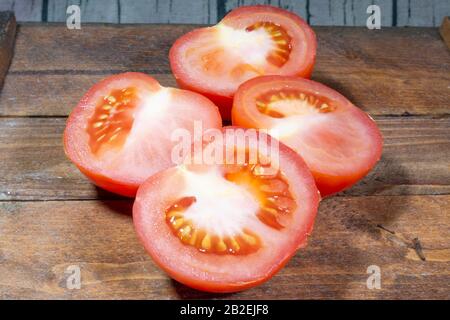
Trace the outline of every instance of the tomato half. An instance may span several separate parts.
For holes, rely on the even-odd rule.
[[[212,162],[188,163],[168,169],[151,177],[139,188],[133,210],[133,219],[138,236],[154,261],[174,279],[196,289],[213,292],[230,292],[246,289],[266,281],[285,264],[298,248],[306,244],[306,239],[312,229],[320,197],[311,174],[301,157],[289,148],[264,133],[229,126],[205,142],[202,152],[193,153],[206,155],[213,145],[215,151],[225,150]],[[272,155],[268,157],[264,151],[275,145],[277,159],[275,167]],[[244,135],[246,143],[241,142]],[[222,163],[217,159],[226,159]]]
[[[276,76],[266,76],[253,79],[241,85],[236,93],[232,113],[233,124],[245,127],[260,128],[267,129],[269,133],[299,153],[308,165],[312,172],[322,196],[326,196],[340,191],[352,185],[367,174],[381,157],[382,149],[382,137],[378,128],[372,119],[343,96],[334,90],[314,81],[296,77]]]
[[[295,75],[303,77],[310,77],[314,64],[317,44],[315,34],[305,21],[289,11],[269,6],[263,5],[242,7],[235,9],[228,14],[215,26],[193,30],[180,38],[176,41],[170,51],[170,62],[173,73],[180,87],[201,93],[208,97],[218,105],[223,118],[229,120],[233,96],[238,86],[246,80],[258,76],[271,74],[288,75]]]
[[[109,77],[93,86],[84,96],[69,116],[64,134],[64,145],[66,154],[82,172],[97,185],[112,192],[127,196],[134,196],[139,185],[147,178],[157,172],[177,164],[172,161],[171,153],[173,144],[171,137],[173,130],[182,128],[192,132],[194,128],[194,121],[200,121],[204,129],[221,127],[221,119],[217,107],[208,99],[198,94],[180,89],[162,87],[154,78],[141,73],[125,73]]]

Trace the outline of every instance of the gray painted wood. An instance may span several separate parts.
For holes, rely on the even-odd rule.
[[[441,24],[443,17],[450,14],[450,0],[398,0],[398,13],[397,18],[398,22],[397,26],[423,26],[421,27],[438,26]]]
[[[234,8],[244,5],[261,4],[268,4],[281,7],[297,13],[313,25],[365,26],[368,15],[365,11],[370,4],[378,4],[381,9],[382,26],[440,26],[444,16],[450,16],[450,0],[131,0],[0,0],[0,10],[14,10],[18,21],[53,21],[61,22],[65,21],[67,16],[66,11],[67,6],[73,4],[80,5],[82,22],[135,23],[179,23],[214,24],[225,14]]]
[[[178,0],[133,0],[135,1],[120,0],[120,18],[122,23],[184,23],[213,24],[217,22],[217,0],[198,0],[194,1]]]
[[[9,10],[14,11],[17,21],[41,21],[42,17],[42,12],[43,0],[0,0],[0,11]]]
[[[280,4],[279,7],[283,8],[296,13],[306,20],[308,20],[308,16],[307,1],[302,0],[298,1],[288,0],[280,0]]]
[[[115,23],[119,23],[119,4],[118,0],[67,0],[48,0],[47,21],[54,22],[61,22],[66,21],[67,16],[66,12],[68,5],[79,5],[81,10],[81,22],[94,22]]]
[[[433,7],[432,3],[435,1],[429,0],[398,0],[398,26],[433,26]]]
[[[296,0],[298,1],[292,0],[224,0],[225,6],[225,11],[228,12],[237,7],[247,5],[266,4],[284,8],[291,11],[296,13],[306,20],[307,20],[308,16],[307,11],[307,1],[303,0]]]
[[[435,0],[434,3],[434,26],[440,26],[446,16],[450,16],[450,0]]]
[[[345,0],[317,0],[315,1],[310,1],[309,6],[309,14],[310,12],[309,22],[313,25],[323,25],[328,26],[333,25],[340,26],[345,25],[345,9],[346,5]]]
[[[381,15],[381,26],[392,26],[393,20],[393,0],[347,0],[343,9],[344,11],[344,25],[349,26],[365,26],[367,22],[369,15],[367,12],[367,8],[371,5],[377,5],[380,7]]]
[[[379,5],[381,10],[381,22],[382,26],[390,26],[394,25],[405,26],[439,26],[444,16],[450,15],[450,0],[308,0],[225,0],[225,6],[226,12],[241,5],[254,4],[270,4],[286,8],[299,14],[305,18],[309,12],[309,21],[311,25],[365,26],[369,15],[366,12],[368,6],[372,4]],[[395,12],[398,14],[394,17]]]

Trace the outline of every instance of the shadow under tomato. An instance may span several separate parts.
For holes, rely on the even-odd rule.
[[[171,283],[180,299],[220,299],[229,298],[233,296],[233,293],[211,293],[198,290],[194,289],[182,284],[179,282],[175,280],[171,279]]]
[[[95,186],[97,194],[97,197],[102,204],[115,213],[117,213],[131,217],[132,217],[132,210],[134,199],[118,195],[105,190]]]

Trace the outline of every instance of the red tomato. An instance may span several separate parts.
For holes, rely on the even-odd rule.
[[[301,157],[289,148],[264,133],[234,127],[224,129],[204,144],[203,156],[213,149],[223,151],[213,162],[192,164],[187,163],[166,170],[151,177],[139,188],[133,210],[133,219],[138,236],[154,261],[174,279],[196,289],[213,292],[232,292],[252,287],[267,280],[279,270],[294,254],[299,247],[306,245],[306,238],[310,234],[316,214],[320,197],[311,174]],[[275,153],[278,159],[274,167],[273,157],[262,151],[275,145],[279,147]],[[222,162],[217,159],[229,159]]]
[[[173,73],[180,87],[201,93],[208,97],[218,105],[223,118],[229,120],[233,96],[239,85],[245,81],[257,76],[273,74],[286,75],[295,75],[303,77],[310,77],[314,64],[317,44],[314,33],[304,20],[289,11],[269,6],[263,6],[239,7],[227,15],[215,26],[193,30],[177,40],[170,51],[170,62]]]
[[[139,73],[125,73],[109,77],[93,86],[84,96],[69,117],[64,134],[64,145],[66,154],[85,175],[97,185],[112,192],[127,196],[134,196],[139,185],[148,177],[175,164],[171,161],[171,150],[174,143],[170,140],[173,129],[184,128],[192,132],[194,120],[201,121],[204,129],[221,127],[221,119],[217,107],[209,100],[198,94],[183,90],[163,87],[152,77]]]
[[[374,121],[366,114],[337,92],[319,83],[309,80],[296,77],[276,76],[266,76],[253,79],[241,85],[236,93],[232,113],[233,124],[246,127],[269,129],[269,133],[299,153],[308,165],[312,172],[322,196],[326,196],[337,192],[349,187],[365,176],[374,166],[381,156],[382,150],[382,137]]]

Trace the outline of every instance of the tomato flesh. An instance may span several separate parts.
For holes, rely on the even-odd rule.
[[[312,172],[323,197],[348,188],[366,175],[381,157],[382,147],[382,137],[374,121],[344,97],[335,91],[323,85],[313,81],[296,77],[276,76],[266,76],[253,79],[241,85],[236,94],[232,114],[233,124],[245,127],[267,129],[271,135],[277,138],[300,154],[308,165]]]
[[[93,154],[99,153],[100,149],[119,148],[123,146],[132,127],[133,121],[133,112],[136,106],[135,95],[136,88],[126,88],[113,90],[110,95],[104,97],[96,107],[93,116],[89,119],[87,129],[89,137],[89,146]]]
[[[212,27],[197,29],[179,38],[170,50],[170,61],[172,70],[180,86],[187,89],[199,92],[208,97],[218,105],[224,119],[230,119],[233,96],[239,85],[247,80],[258,76],[270,74],[293,75],[307,77],[311,75],[315,59],[316,47],[316,39],[313,31],[301,18],[288,11],[270,6],[251,6],[235,9],[216,25]]]
[[[279,145],[279,164],[276,168],[258,159],[254,161],[246,155],[244,163],[234,162],[199,164],[186,163],[159,173],[147,180],[139,189],[133,209],[133,220],[139,237],[150,255],[160,267],[176,280],[199,290],[218,292],[228,292],[241,290],[254,286],[267,280],[288,261],[298,248],[305,244],[307,235],[311,232],[319,201],[319,195],[312,176],[300,156],[284,145]],[[277,140],[260,133],[251,138],[244,149],[248,152],[265,143],[270,144]],[[240,150],[236,143],[228,141],[224,144],[226,149]],[[223,133],[234,135],[240,128],[224,128]],[[223,143],[216,140],[205,145]]]
[[[93,86],[85,95],[69,117],[64,135],[64,143],[66,154],[84,174],[97,185],[112,192],[127,196],[134,196],[139,185],[151,175],[177,164],[172,158],[171,154],[174,143],[171,139],[173,131],[181,128],[193,133],[195,122],[201,123],[203,129],[221,128],[221,118],[216,106],[212,102],[198,94],[179,89],[162,87],[155,79],[140,73],[127,73],[112,76]]]

